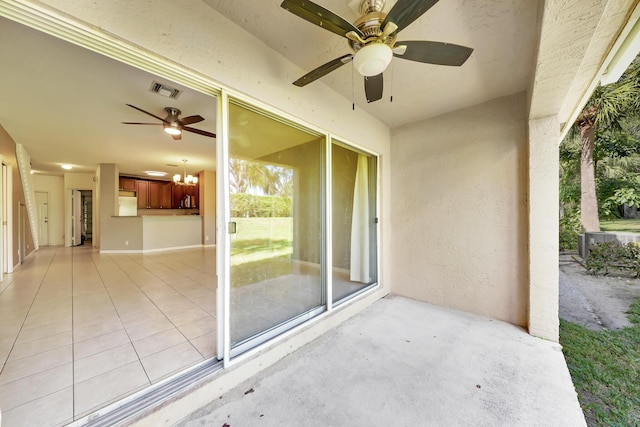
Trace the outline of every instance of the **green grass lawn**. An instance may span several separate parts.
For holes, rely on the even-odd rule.
[[[640,426],[640,298],[630,307],[629,318],[633,325],[620,331],[592,331],[578,325],[561,320],[560,325],[560,342],[583,410],[589,426]]]
[[[616,219],[618,220],[605,221],[601,221],[601,227],[602,231],[610,231],[631,232],[635,232],[640,233],[640,219]]]
[[[291,257],[293,250],[293,218],[232,218],[236,223],[237,233],[231,236],[231,287],[236,287],[259,282],[292,273]]]

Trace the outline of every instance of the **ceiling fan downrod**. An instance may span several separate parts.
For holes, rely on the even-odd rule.
[[[360,6],[360,11],[361,15],[365,15],[371,13],[377,12],[381,12],[384,8],[386,1],[384,0],[362,0]]]

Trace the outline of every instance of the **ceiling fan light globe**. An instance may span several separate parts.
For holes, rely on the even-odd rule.
[[[394,55],[391,49],[388,45],[381,43],[370,43],[359,50],[355,55],[353,61],[354,66],[358,72],[360,74],[367,77],[378,75],[386,69]]]
[[[166,126],[164,129],[165,132],[171,135],[179,135],[181,134],[181,130],[177,127]]]

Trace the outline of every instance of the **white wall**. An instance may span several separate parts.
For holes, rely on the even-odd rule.
[[[48,195],[48,214],[49,236],[49,245],[64,245],[65,230],[64,223],[64,179],[60,176],[44,175],[36,174],[32,176],[33,181],[34,191],[39,192],[46,192]]]
[[[523,326],[527,324],[528,287],[527,268],[527,140],[526,99],[523,93],[506,97],[397,129],[392,132],[391,164],[392,212],[393,233],[392,240],[392,292],[421,300],[501,319]]]

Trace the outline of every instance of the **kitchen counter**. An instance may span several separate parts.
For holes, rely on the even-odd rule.
[[[202,246],[202,217],[198,215],[186,215],[174,214],[170,215],[115,216],[112,217],[113,225],[101,252],[113,253],[124,252],[150,252],[197,247]]]

